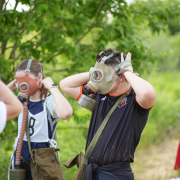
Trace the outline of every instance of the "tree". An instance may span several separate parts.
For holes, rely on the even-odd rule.
[[[157,22],[157,19],[167,19],[171,11],[168,9],[153,7],[153,4],[145,2],[138,3],[128,6],[125,0],[108,0],[100,1],[90,0],[86,1],[82,0],[56,0],[52,1],[48,0],[17,0],[13,10],[6,10],[7,2],[0,0],[0,39],[1,45],[0,64],[1,68],[0,72],[1,78],[4,82],[9,82],[12,78],[13,71],[16,65],[22,60],[26,58],[33,58],[37,59],[41,62],[51,63],[55,66],[61,56],[61,62],[65,63],[71,61],[71,66],[64,69],[60,69],[60,71],[64,72],[68,71],[74,73],[80,70],[85,70],[89,69],[89,66],[94,64],[94,57],[101,51],[114,42],[113,47],[114,47],[125,52],[131,51],[133,56],[133,62],[135,67],[144,67],[140,64],[145,64],[149,61],[153,61],[149,57],[150,50],[142,44],[141,38],[138,33],[145,21],[149,22],[148,26],[152,28],[153,32],[157,32],[161,29]],[[16,9],[19,2],[30,7],[31,8],[27,11],[18,12]],[[108,15],[112,15],[110,19]],[[143,61],[139,61],[139,59],[143,59]]]

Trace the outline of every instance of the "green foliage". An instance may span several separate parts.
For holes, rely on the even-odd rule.
[[[163,22],[167,22],[166,23],[179,15],[179,0],[171,0],[159,1],[153,0],[143,1],[139,0],[141,1],[137,1],[130,6],[132,9],[130,10],[134,12],[137,14],[136,19],[141,21],[142,19],[141,15],[142,16],[144,16],[144,22],[145,22],[149,25],[152,32],[153,33],[160,33],[160,30],[164,30],[164,27]]]
[[[141,140],[139,145],[138,148],[144,148],[151,145],[152,144],[158,144],[167,136],[172,136],[176,134],[178,137],[178,130],[180,127],[180,122],[179,124],[180,118],[179,108],[180,106],[180,97],[179,88],[180,90],[179,77],[180,73],[175,74],[167,72],[162,74],[158,73],[155,72],[144,76],[143,78],[144,78],[153,85],[156,91],[156,102],[153,108],[151,109],[149,117],[148,122],[142,134]]]
[[[3,180],[7,180],[8,178],[8,169],[10,157],[11,156],[10,152],[6,151],[2,151],[0,148],[0,153],[1,151],[0,156],[0,179]]]
[[[180,33],[177,33],[173,36],[169,36],[168,33],[169,33],[167,28],[166,31],[167,32],[162,32],[158,35],[151,36],[149,31],[140,32],[142,36],[142,38],[147,39],[143,41],[144,44],[151,47],[156,55],[156,64],[157,70],[163,72],[167,71],[178,72],[180,69],[180,54],[179,49],[180,37]]]
[[[178,18],[178,16],[173,18],[174,19],[169,20],[168,23],[168,27],[171,35],[175,35],[176,33],[180,32],[180,13]]]
[[[145,27],[145,25],[151,28],[154,33],[159,31],[164,28],[157,22],[160,20],[165,20],[177,13],[176,0],[174,0],[174,6],[172,5],[172,1],[160,2],[158,7],[153,1],[143,2],[138,2],[128,6],[124,0],[97,1],[93,0],[89,1],[75,0],[64,1],[60,0],[55,1],[43,0],[31,1],[33,0],[24,0],[22,1],[16,1],[17,6],[20,2],[27,5],[31,8],[27,11],[18,12],[15,5],[15,8],[11,10],[7,10],[5,5],[0,14],[0,26],[1,30],[0,34],[1,50],[0,60],[5,62],[4,67],[1,71],[1,79],[6,82],[10,81],[12,77],[8,71],[6,71],[7,67],[12,72],[17,64],[23,59],[28,58],[35,58],[42,62],[52,63],[55,67],[59,60],[67,62],[72,62],[71,66],[67,67],[64,72],[68,71],[73,73],[88,70],[94,63],[95,56],[101,51],[105,49],[108,43],[117,42],[115,48],[125,52],[132,51],[134,62],[134,68],[141,71],[147,63],[153,62],[153,52],[142,43],[142,38],[137,32]],[[144,59],[143,63],[138,60],[140,59]],[[148,58],[147,54],[151,56],[152,58]]]

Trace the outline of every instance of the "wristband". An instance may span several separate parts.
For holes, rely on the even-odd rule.
[[[58,88],[58,85],[56,84],[51,84],[49,88],[49,90],[52,88]]]

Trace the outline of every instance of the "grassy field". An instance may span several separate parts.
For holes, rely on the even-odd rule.
[[[164,180],[177,177],[180,177],[180,173],[178,176],[178,172],[173,169],[174,167],[177,151],[179,140],[178,138],[164,138],[164,140],[158,145],[152,145],[149,147],[143,150],[138,149],[135,154],[135,161],[131,166],[134,173],[135,177],[136,180]]]

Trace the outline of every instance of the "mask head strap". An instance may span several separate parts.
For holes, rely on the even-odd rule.
[[[37,78],[38,77],[39,79],[42,75],[42,67],[41,63],[39,63],[41,70],[38,74]]]
[[[26,69],[25,70],[26,75],[29,75],[30,71],[31,63],[32,63],[32,59],[29,59],[27,65]],[[41,69],[40,72],[39,72],[37,77],[39,77],[39,79],[42,75],[42,66],[40,62],[39,64]],[[27,60],[24,60],[16,67],[15,72],[16,72],[19,66],[25,61]]]
[[[109,54],[111,55],[105,56],[105,52],[103,51],[99,53],[97,61],[99,62],[103,61],[104,62],[111,58],[112,56],[113,58],[113,53]]]
[[[27,65],[26,69],[25,70],[26,75],[29,75],[30,71],[31,63],[32,63],[32,59],[29,59]]]
[[[113,53],[107,56],[104,56],[101,60],[105,62],[106,61],[112,57],[113,57]]]

